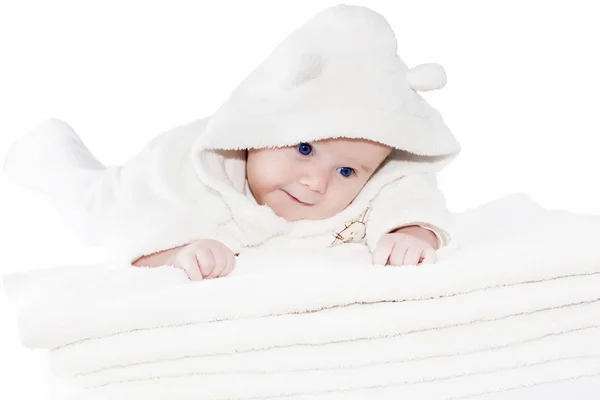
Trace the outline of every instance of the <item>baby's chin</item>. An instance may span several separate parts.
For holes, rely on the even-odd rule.
[[[321,220],[329,218],[335,215],[322,208],[317,205],[309,206],[291,206],[283,204],[276,204],[270,205],[267,201],[267,204],[274,212],[278,216],[290,222],[294,222],[302,220]]]
[[[302,220],[323,220],[332,217],[343,210],[345,207],[341,208],[338,210],[333,210],[325,204],[304,205],[296,203],[292,200],[290,200],[287,194],[280,190],[268,193],[264,197],[260,195],[257,199],[257,203],[270,207],[276,215],[290,222],[294,222]]]
[[[295,210],[294,211],[286,210],[282,211],[274,210],[275,214],[284,219],[290,222],[294,222],[304,220],[321,220],[329,218],[332,215],[322,215],[311,213],[300,212]]]

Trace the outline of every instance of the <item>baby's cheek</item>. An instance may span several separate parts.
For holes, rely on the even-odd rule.
[[[343,195],[339,196],[344,198],[347,202],[348,203],[352,202],[358,195],[361,191],[364,186],[364,182],[362,182],[362,180],[355,179],[350,183],[343,188]]]
[[[336,187],[328,193],[328,197],[329,209],[331,210],[331,214],[333,215],[340,212],[346,208],[352,201],[356,195],[353,189],[349,188],[340,187]]]
[[[282,181],[281,172],[276,168],[272,167],[266,168],[266,166],[263,168],[254,170],[252,176],[248,175],[248,181],[257,201],[260,199],[263,203],[266,201],[266,197],[270,194],[277,191],[277,190],[282,187],[281,179]]]

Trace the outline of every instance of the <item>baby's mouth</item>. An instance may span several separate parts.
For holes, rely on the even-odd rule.
[[[284,190],[284,193],[293,201],[299,204],[306,206],[312,206],[315,204],[307,203],[302,201],[296,197],[292,195],[288,192]]]

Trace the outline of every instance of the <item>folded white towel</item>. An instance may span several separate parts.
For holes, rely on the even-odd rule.
[[[181,271],[168,267],[151,269],[122,266],[89,266],[6,277],[5,288],[19,309],[20,334],[26,346],[49,349],[52,369],[76,398],[183,398],[244,399],[289,396],[300,399],[369,398],[456,398],[600,373],[600,249],[597,245],[600,218],[545,210],[524,196],[512,196],[459,215],[466,244],[455,256],[433,265],[401,268],[372,266],[368,252],[359,245],[345,245],[317,255],[265,253],[257,249],[241,254],[234,274],[224,279],[190,282]]]
[[[50,356],[56,374],[87,373],[116,366],[125,366],[143,362],[175,360],[193,357],[199,359],[194,364],[195,370],[208,373],[240,371],[263,372],[330,367],[339,363],[347,366],[352,360],[357,365],[381,361],[381,357],[391,357],[398,361],[453,352],[464,352],[506,345],[571,330],[600,326],[600,275],[595,275],[501,288],[441,299],[402,303],[384,303],[336,308],[320,312],[235,320],[202,324],[190,324],[157,329],[139,330],[82,342],[55,349]],[[359,351],[360,346],[366,346],[368,354],[344,354],[345,350]],[[535,301],[520,304],[527,295],[535,295]],[[353,343],[363,340],[371,344]],[[574,286],[579,290],[571,294]],[[120,353],[110,349],[123,349]],[[520,330],[512,331],[517,325]]]

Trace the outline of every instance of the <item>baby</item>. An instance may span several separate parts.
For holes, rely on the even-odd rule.
[[[212,116],[177,127],[155,138],[139,154],[121,166],[105,167],[91,154],[68,124],[52,118],[11,149],[4,168],[17,182],[49,194],[67,219],[94,243],[116,249],[119,259],[136,266],[173,265],[184,270],[192,280],[227,276],[234,268],[236,255],[251,247],[315,249],[361,242],[370,250],[375,265],[415,265],[435,262],[439,251],[457,248],[456,230],[452,214],[446,209],[445,198],[436,186],[436,174],[458,154],[461,148],[437,111],[428,105],[417,92],[442,88],[447,80],[443,68],[436,64],[423,64],[411,69],[398,57],[395,35],[382,15],[363,7],[339,5],[324,10],[288,36],[235,90]]]
[[[281,148],[250,149],[247,154],[246,175],[250,192],[258,204],[268,206],[279,216],[289,221],[327,219],[341,212],[354,200],[370,178],[392,151],[391,147],[380,143],[362,139],[328,139]],[[140,258],[133,264],[139,266],[152,266],[173,265],[184,270],[190,279],[195,280],[225,276],[233,270],[235,262],[234,252],[218,240],[200,239],[189,244]],[[397,228],[386,234],[380,239],[373,254],[373,262],[382,265],[417,265],[421,263],[432,263],[436,261],[436,250],[440,243],[433,231],[416,225],[411,225]]]

